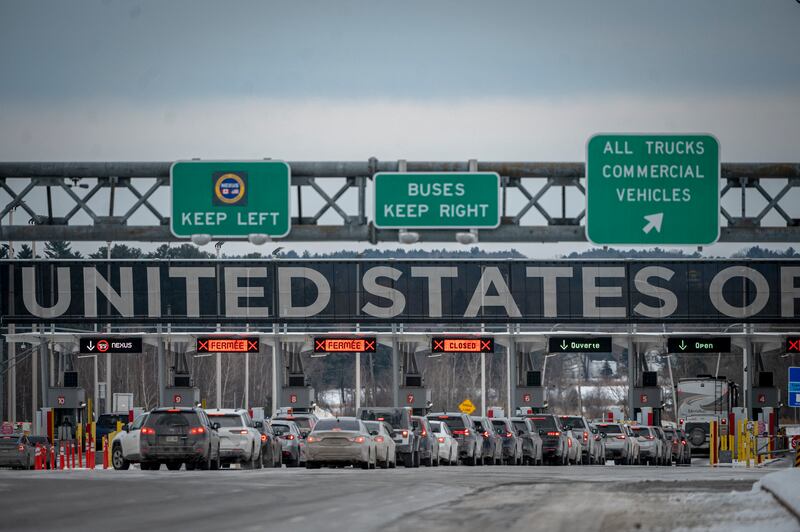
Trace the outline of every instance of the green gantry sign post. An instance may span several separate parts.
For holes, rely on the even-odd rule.
[[[716,242],[719,236],[720,163],[718,142],[713,136],[702,134],[600,134],[592,137],[587,144],[586,174],[587,182],[587,238],[595,244],[664,245],[706,245]]]
[[[283,161],[176,161],[171,168],[171,230],[176,237],[190,237],[203,234],[221,238],[246,237],[253,234],[261,234],[278,238],[286,236],[291,228],[290,197],[291,178],[289,165]]]
[[[379,172],[374,175],[374,225],[378,228],[413,229],[452,229],[497,228],[500,223],[499,199],[500,195],[500,176],[493,172],[439,173],[393,172]]]

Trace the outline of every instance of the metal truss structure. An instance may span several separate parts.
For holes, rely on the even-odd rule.
[[[502,224],[496,229],[479,231],[480,242],[586,242],[584,226],[585,212],[585,174],[583,162],[438,162],[382,161],[372,158],[366,161],[330,162],[290,162],[294,190],[292,228],[285,241],[323,241],[398,242],[399,230],[376,229],[370,219],[368,204],[373,175],[380,171],[440,172],[457,171],[494,171],[502,177]],[[6,225],[0,225],[0,240],[44,241],[49,240],[86,241],[140,241],[155,242],[180,241],[169,230],[170,162],[44,162],[40,163],[0,163],[0,222],[8,218]],[[800,193],[792,189],[800,189],[800,163],[722,163],[720,242],[800,242]],[[455,230],[418,230],[421,242],[454,242]]]

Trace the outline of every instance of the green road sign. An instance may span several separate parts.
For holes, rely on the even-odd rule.
[[[716,242],[719,235],[719,215],[720,175],[719,146],[717,140],[709,135],[631,134],[600,134],[592,137],[587,144],[586,174],[587,180],[587,237],[591,242],[604,245],[615,244],[648,245],[668,244],[681,245],[704,245]]]
[[[374,175],[374,225],[379,228],[428,229],[448,229],[496,228],[500,222],[499,206],[500,178],[496,172],[447,173],[419,173],[381,172]]]
[[[171,191],[172,195],[171,224],[172,233],[178,237],[189,237],[200,234],[226,238],[245,237],[251,234],[264,234],[273,237],[283,237],[289,233],[291,226],[290,201],[290,168],[284,161],[244,161],[182,161],[174,163],[171,168]]]

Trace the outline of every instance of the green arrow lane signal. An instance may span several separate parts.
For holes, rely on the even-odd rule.
[[[683,340],[682,340],[678,347],[682,350],[685,350],[687,346]]]
[[[568,346],[566,340],[562,340],[562,344],[561,342],[560,346],[562,350],[566,350]]]

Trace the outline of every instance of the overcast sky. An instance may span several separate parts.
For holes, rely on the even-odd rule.
[[[586,138],[597,131],[710,132],[719,137],[723,161],[800,161],[800,4],[796,0],[472,2],[328,1],[324,2],[78,1],[0,1],[0,160],[171,160],[185,158],[280,158],[288,160],[352,159],[519,160],[583,160]],[[800,218],[799,201],[783,205]]]

